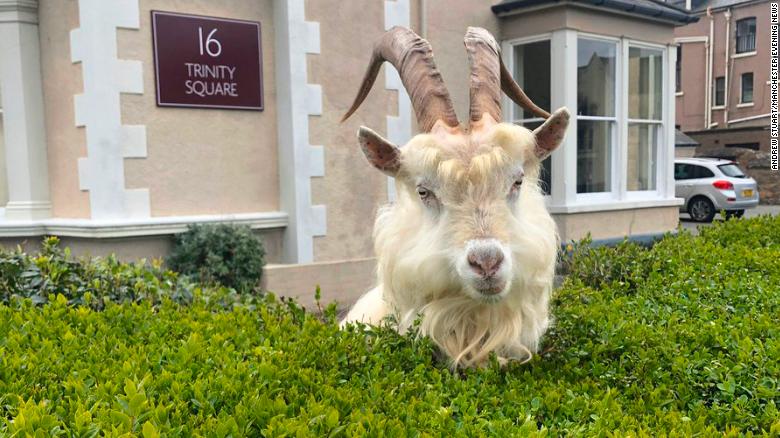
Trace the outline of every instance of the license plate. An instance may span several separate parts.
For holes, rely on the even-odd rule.
[[[742,195],[747,198],[753,197],[753,190],[751,189],[746,189],[748,190],[743,190]]]

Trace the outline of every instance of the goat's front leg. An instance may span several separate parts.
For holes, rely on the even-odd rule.
[[[346,324],[360,322],[372,325],[379,325],[388,313],[388,307],[383,298],[381,285],[363,295],[352,307],[345,318],[340,322],[340,327],[344,328]]]

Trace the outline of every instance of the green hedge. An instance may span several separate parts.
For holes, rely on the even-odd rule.
[[[62,295],[69,305],[83,305],[95,310],[102,310],[108,302],[117,303],[148,302],[154,305],[160,304],[165,299],[185,305],[197,299],[213,302],[226,309],[237,303],[249,304],[256,299],[249,294],[242,294],[230,288],[218,286],[203,287],[172,271],[164,269],[160,260],[147,261],[143,260],[133,263],[122,263],[112,256],[89,259],[74,259],[67,248],[62,249],[56,236],[43,239],[41,254],[33,255],[24,254],[20,249],[11,252],[0,249],[0,304],[8,304],[12,299],[27,298],[35,305],[46,304],[51,296]]]
[[[102,312],[60,296],[40,305],[16,296],[0,307],[0,435],[75,436],[115,435],[170,436],[365,436],[663,436],[780,436],[780,265],[780,219],[767,217],[721,223],[695,237],[686,233],[665,238],[648,251],[629,244],[593,250],[580,246],[572,250],[569,276],[552,303],[557,322],[545,339],[542,355],[526,364],[451,373],[437,357],[430,343],[384,329],[338,331],[331,307],[324,317],[313,316],[289,302],[279,303],[271,297],[229,304],[209,298],[221,292],[196,289],[193,300],[133,300],[119,304],[107,299]]]

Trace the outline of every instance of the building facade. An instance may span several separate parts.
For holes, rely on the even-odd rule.
[[[356,93],[375,40],[393,25],[409,26],[431,43],[457,112],[467,113],[469,71],[462,40],[467,26],[483,26],[496,36],[520,86],[545,110],[568,106],[574,116],[564,143],[544,165],[549,208],[558,224],[562,241],[579,239],[590,233],[594,239],[650,238],[677,228],[679,199],[675,199],[672,169],[674,152],[676,27],[696,19],[684,11],[647,0],[642,2],[554,1],[418,0],[196,0],[180,2],[161,0],[0,0],[0,92],[2,111],[0,158],[0,244],[35,246],[42,235],[57,235],[77,253],[100,254],[115,252],[124,258],[165,256],[175,235],[191,223],[234,222],[248,225],[263,236],[270,263],[267,278],[269,289],[310,298],[315,284],[321,284],[326,296],[357,295],[370,285],[373,275],[372,226],[377,207],[393,199],[393,183],[366,164],[354,135],[360,125],[385,128],[381,134],[401,145],[416,133],[412,109],[397,73],[388,67],[358,113],[344,124],[339,121]],[[164,59],[153,10],[258,23],[262,83],[262,110],[166,106],[160,103]],[[212,34],[203,24],[188,43],[204,57],[229,49],[224,29]],[[533,128],[541,122],[506,101],[505,119]]]
[[[692,0],[673,2],[678,6],[690,8],[691,13],[699,17],[699,21],[677,28],[675,33],[678,50],[676,85],[677,116],[676,123],[680,129],[699,143],[692,155],[723,158],[739,161],[748,174],[758,180],[761,199],[764,203],[780,203],[780,178],[771,173],[769,156],[770,82],[770,2],[761,0]],[[681,149],[678,155],[692,154]]]

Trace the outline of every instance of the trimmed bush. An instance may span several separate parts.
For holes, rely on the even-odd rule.
[[[64,296],[53,297],[48,304],[36,306],[28,299],[14,298],[0,308],[0,435],[81,436],[132,434],[148,436],[565,436],[780,436],[780,323],[780,233],[780,218],[764,218],[720,223],[696,238],[685,232],[665,238],[649,250],[624,247],[600,250],[595,259],[580,258],[611,277],[598,282],[575,269],[553,299],[556,323],[545,339],[542,354],[528,363],[499,368],[495,362],[487,369],[451,373],[428,342],[384,328],[338,330],[332,306],[320,319],[294,305],[268,297],[225,307],[199,294],[186,307],[164,298],[157,302],[107,303],[102,311],[69,303]]]
[[[637,243],[626,240],[614,246],[592,246],[592,240],[588,237],[580,242],[568,245],[563,256],[563,271],[573,279],[578,280],[588,287],[597,288],[619,288],[625,291],[633,290],[641,283],[648,273],[648,260],[652,255],[652,251],[647,251],[646,248]]]
[[[241,291],[259,290],[264,263],[265,251],[261,240],[249,227],[230,224],[209,224],[205,225],[190,225],[187,232],[175,236],[175,245],[166,263],[171,269],[206,284],[218,284]]]
[[[61,294],[71,305],[87,305],[96,310],[102,309],[107,301],[118,303],[148,301],[156,305],[164,297],[182,303],[191,301],[194,286],[170,271],[162,269],[160,261],[156,260],[149,263],[143,260],[136,263],[123,263],[112,257],[77,260],[71,257],[69,249],[60,249],[57,237],[48,237],[43,240],[41,253],[36,256],[29,256],[18,249],[14,252],[0,251],[0,303],[7,303],[14,297],[29,298],[35,304],[47,303],[49,295]]]

